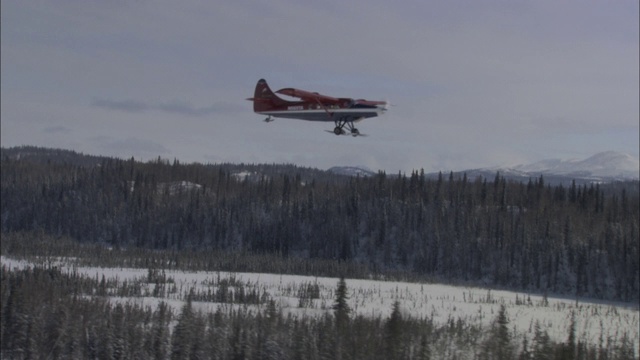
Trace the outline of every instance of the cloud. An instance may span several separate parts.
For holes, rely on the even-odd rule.
[[[96,99],[92,101],[92,106],[110,110],[120,111],[132,113],[139,113],[150,110],[164,112],[164,113],[182,115],[190,117],[202,117],[217,113],[229,113],[242,111],[246,110],[239,105],[225,102],[219,102],[207,107],[197,107],[187,102],[181,101],[175,101],[158,104],[149,104],[134,100],[118,100]]]
[[[168,113],[185,115],[188,116],[201,116],[210,114],[215,112],[215,107],[209,107],[199,108],[195,107],[190,104],[183,102],[174,102],[170,103],[157,105],[157,109]]]
[[[391,172],[421,168],[431,171],[490,166],[512,161],[531,162],[544,158],[585,157],[606,149],[638,154],[638,2],[555,1],[517,2],[494,1],[430,2],[410,0],[400,6],[379,0],[308,2],[280,0],[258,4],[251,2],[160,1],[157,5],[146,2],[71,2],[51,3],[8,2],[2,6],[2,132],[2,143],[77,146],[84,152],[138,156],[142,154],[178,157],[183,161],[296,162],[309,166],[362,164]],[[389,100],[396,105],[383,117],[363,122],[359,129],[371,136],[359,139],[337,138],[323,132],[334,125],[284,120],[264,126],[247,101],[258,78],[266,78],[273,88],[294,87],[336,96]]]
[[[149,105],[133,100],[124,100],[120,101],[101,99],[96,99],[92,102],[92,106],[98,107],[110,110],[114,110],[128,112],[136,113],[144,111],[149,109]]]
[[[208,107],[197,107],[185,102],[176,101],[169,103],[161,104],[152,108],[168,113],[197,117],[210,115],[216,113],[226,113],[244,111],[244,109],[238,105],[222,102],[214,104]]]
[[[44,133],[52,134],[57,133],[70,133],[71,131],[70,129],[64,126],[51,126],[53,127],[48,127],[44,129],[43,130]]]

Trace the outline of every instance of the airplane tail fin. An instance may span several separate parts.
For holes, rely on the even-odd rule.
[[[278,97],[269,87],[265,79],[260,79],[257,83],[255,88],[254,97],[246,100],[253,101],[254,105],[254,112],[262,112],[267,111],[273,108],[273,107],[286,104],[286,101]]]

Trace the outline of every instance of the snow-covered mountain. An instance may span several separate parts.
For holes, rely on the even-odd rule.
[[[568,160],[552,159],[544,160],[529,164],[515,166],[513,169],[519,171],[527,173],[573,176],[583,178],[587,178],[591,177],[598,178],[627,179],[638,179],[640,175],[640,161],[632,156],[627,154],[613,151],[609,151],[596,154],[584,160]]]
[[[364,167],[348,166],[335,166],[328,169],[329,172],[340,175],[352,176],[356,176],[367,177],[375,175],[376,173]]]
[[[528,164],[521,164],[513,166],[502,166],[472,169],[454,172],[454,176],[460,177],[464,174],[471,179],[481,177],[492,180],[499,171],[501,176],[514,181],[526,182],[530,179],[543,176],[546,184],[559,185],[557,184],[569,185],[574,181],[578,184],[601,183],[608,183],[618,181],[638,180],[640,176],[640,160],[628,154],[612,151],[605,151],[582,160],[572,159],[574,160],[551,159],[543,160]],[[438,173],[431,173],[427,176],[437,179]]]

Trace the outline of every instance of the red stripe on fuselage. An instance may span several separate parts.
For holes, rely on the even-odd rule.
[[[275,117],[291,118],[315,121],[343,121],[348,118],[347,121],[378,116],[386,110],[387,103],[383,101],[369,101],[362,99],[354,100],[350,98],[336,98],[293,88],[284,88],[274,93],[269,87],[264,79],[260,79],[256,85],[254,97],[249,99],[254,103],[254,112]],[[301,101],[289,101],[278,97],[275,93],[301,98]]]

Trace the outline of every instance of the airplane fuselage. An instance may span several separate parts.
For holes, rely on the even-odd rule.
[[[312,121],[329,121],[333,122],[349,118],[355,122],[367,118],[375,117],[380,115],[386,111],[386,106],[379,105],[346,107],[330,106],[324,108],[318,105],[303,102],[299,102],[280,108],[276,108],[265,111],[259,111],[255,113],[264,115],[282,118],[297,119]]]
[[[337,125],[333,132],[338,135],[344,134],[343,127],[347,126],[353,136],[360,135],[352,124],[364,119],[378,116],[384,113],[388,108],[388,103],[384,101],[370,101],[362,99],[337,98],[294,88],[286,88],[273,92],[268,86],[265,80],[261,78],[256,86],[253,98],[247,99],[253,102],[254,112],[268,117],[265,121],[270,122],[273,117],[279,118],[298,119],[310,121],[333,122]],[[297,101],[291,101],[281,98],[277,94],[285,95],[301,99]]]

